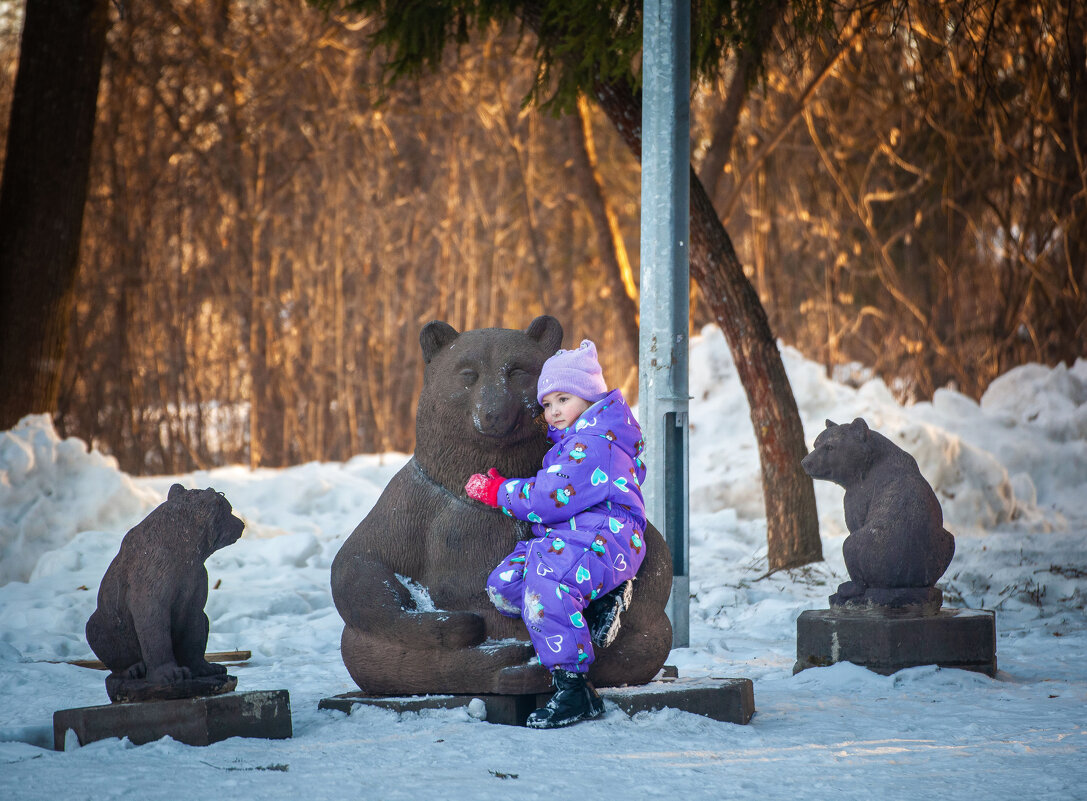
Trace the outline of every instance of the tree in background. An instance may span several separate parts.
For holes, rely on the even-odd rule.
[[[55,412],[69,329],[92,145],[99,80],[109,21],[107,0],[28,0],[11,108],[0,192],[0,386],[0,429],[10,428],[25,414]]]
[[[641,3],[624,0],[609,3],[542,0],[479,3],[468,0],[438,4],[408,4],[378,0],[347,0],[342,6],[376,16],[379,22],[370,39],[390,50],[388,69],[392,77],[415,76],[440,67],[448,45],[468,43],[471,31],[516,21],[535,34],[536,81],[526,100],[556,112],[572,111],[583,93],[594,97],[637,158],[641,153],[641,108],[637,68],[641,47]],[[732,243],[697,176],[691,172],[690,271],[713,318],[725,333],[749,402],[759,452],[767,520],[768,558],[770,571],[797,566],[822,559],[813,485],[799,465],[806,449],[800,416],[765,312],[735,253]],[[816,3],[755,2],[703,2],[692,8],[692,80],[705,80],[720,75],[732,56],[733,78],[729,127],[734,128],[748,87],[753,83],[775,26],[787,22],[801,31],[817,21],[822,11]]]
[[[203,3],[180,0],[153,7],[130,5],[111,29],[99,103],[99,120],[72,332],[55,423],[61,433],[83,437],[137,473],[173,473],[223,464],[282,465],[314,460],[346,460],[357,454],[413,449],[414,403],[422,373],[417,332],[428,319],[443,318],[460,329],[492,325],[522,327],[545,308],[560,313],[568,330],[600,342],[608,376],[629,376],[636,354],[605,295],[626,290],[599,283],[602,237],[586,200],[570,188],[586,184],[585,130],[544,115],[519,113],[518,103],[531,86],[532,66],[513,36],[492,35],[482,50],[429,81],[382,90],[380,56],[369,52],[358,34],[366,19],[327,16],[299,1]],[[605,178],[619,226],[629,239],[636,228],[637,174],[626,161]],[[592,119],[599,162],[609,168],[622,146],[599,119]],[[577,281],[596,290],[573,297],[555,290]]]
[[[1070,363],[1087,352],[1087,154],[1087,105],[1081,100],[1087,81],[1087,4],[1062,1],[976,3],[967,1],[867,7],[838,42],[822,42],[806,65],[786,48],[778,48],[767,61],[767,75],[739,128],[734,167],[721,174],[715,200],[730,226],[741,232],[742,250],[778,334],[835,373],[881,376],[902,401],[924,400],[948,385],[978,400],[993,379],[1023,362]]]

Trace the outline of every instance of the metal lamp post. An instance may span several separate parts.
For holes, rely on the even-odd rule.
[[[671,550],[674,576],[667,611],[673,627],[673,646],[689,646],[688,379],[689,328],[689,167],[690,5],[684,0],[646,0],[643,6],[643,52],[639,384],[639,412],[646,440],[648,471],[643,491],[649,519],[661,530]]]

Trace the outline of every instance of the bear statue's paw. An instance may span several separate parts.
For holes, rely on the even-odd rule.
[[[855,598],[859,598],[863,596],[867,588],[864,584],[852,580],[840,584],[836,593],[830,597],[835,598],[842,602]]]
[[[146,679],[149,684],[169,684],[181,682],[191,678],[192,674],[189,668],[177,665],[176,663],[167,663],[156,667],[148,671],[146,675]]]
[[[227,674],[227,668],[223,665],[208,662],[202,660],[201,662],[192,664],[189,668],[193,677],[208,677],[221,676]]]

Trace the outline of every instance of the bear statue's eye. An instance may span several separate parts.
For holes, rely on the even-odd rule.
[[[469,368],[461,370],[460,375],[466,387],[474,384],[478,379],[478,372]]]
[[[530,377],[530,373],[526,370],[519,367],[515,367],[509,371],[510,378],[517,381],[522,381],[526,380]]]

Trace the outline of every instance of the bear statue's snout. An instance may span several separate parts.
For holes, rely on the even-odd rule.
[[[244,530],[244,522],[238,517],[232,514],[229,519],[228,527],[227,527],[229,543],[233,543],[239,540]]]
[[[473,414],[474,426],[479,433],[491,437],[501,438],[511,434],[521,421],[522,403],[506,387],[496,383],[483,386],[479,390]]]
[[[815,450],[805,456],[801,461],[801,465],[802,467],[808,475],[814,478],[818,478],[814,471],[817,469],[816,465],[817,459]]]
[[[233,544],[239,540],[244,530],[244,523],[239,517],[229,513],[219,528],[214,546],[214,550],[218,550],[229,545]]]

